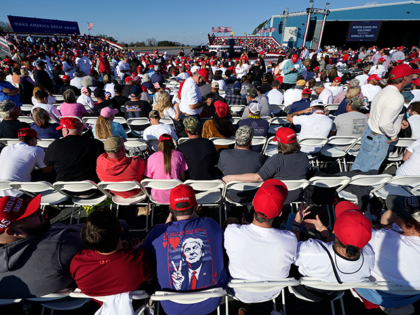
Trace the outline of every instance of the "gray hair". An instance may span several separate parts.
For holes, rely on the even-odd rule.
[[[348,82],[348,83],[350,87],[358,87],[360,85],[360,81],[357,79],[353,79]]]
[[[186,71],[185,70],[185,68],[186,67],[183,66],[179,67],[179,71],[182,72]]]
[[[150,82],[150,79],[148,74],[144,74],[142,79],[144,83],[145,82]]]
[[[87,87],[87,88],[92,86],[94,85],[93,80],[94,79],[90,76],[87,76],[83,77],[81,81],[82,85],[82,86]]]
[[[76,103],[76,96],[73,90],[66,90],[63,94],[64,101],[67,103]]]
[[[193,73],[193,77],[197,77],[200,76],[199,73],[195,72]]]
[[[10,116],[10,112],[13,111],[16,105],[13,101],[9,100],[5,100],[0,102],[0,117],[4,119],[5,118],[9,118]]]
[[[316,82],[313,87],[314,90],[319,88],[324,87],[324,84],[321,82]]]

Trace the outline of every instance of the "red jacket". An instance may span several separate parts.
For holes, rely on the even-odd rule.
[[[99,72],[101,73],[105,73],[109,74],[110,72],[110,66],[109,61],[101,56],[100,58],[99,56],[99,61],[100,63],[99,68]]]

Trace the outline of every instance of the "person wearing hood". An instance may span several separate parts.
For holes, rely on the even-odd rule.
[[[98,177],[101,181],[117,182],[128,181],[135,181],[140,182],[145,178],[144,174],[146,167],[146,160],[138,156],[128,157],[127,158],[124,145],[125,139],[117,136],[111,136],[105,140],[104,146],[105,152],[98,157],[96,170]],[[116,195],[123,198],[129,198],[140,195],[143,191],[140,189],[134,189],[136,190],[124,191],[111,191]]]
[[[60,225],[50,226],[49,220],[40,207],[41,195],[28,199],[23,199],[9,196],[0,198],[0,289],[0,295],[2,299],[17,299],[38,297],[59,291],[69,287],[73,282],[69,269],[72,258],[84,248],[80,236],[82,225]]]

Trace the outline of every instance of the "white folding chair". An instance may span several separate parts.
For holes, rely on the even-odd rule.
[[[280,112],[282,109],[283,111],[285,107],[284,105],[280,105],[270,104],[270,109],[272,114],[276,114]]]
[[[283,180],[282,182],[286,185],[289,192],[297,190],[302,190],[302,191],[309,185],[309,181],[308,181],[304,179],[300,180]],[[293,205],[296,205],[297,208],[299,203],[300,205],[300,202],[292,202],[290,203],[291,207],[291,211],[293,212]]]
[[[215,145],[225,146],[228,145],[235,145],[236,143],[235,139],[234,137],[228,138],[223,138],[213,137],[208,140],[211,140],[214,144]]]
[[[398,151],[400,151],[399,148],[406,148],[419,139],[411,138],[400,138],[395,142],[391,143],[390,147],[391,151],[387,156],[385,159],[385,161],[389,162],[386,167],[385,170],[395,164],[398,168],[402,161],[405,150],[400,150],[403,152],[399,153]],[[391,148],[396,148],[398,152],[396,152]]]
[[[243,119],[240,117],[233,116],[235,117],[231,117],[231,119],[230,119],[233,125],[235,126]]]
[[[19,116],[18,119],[21,123],[22,122],[29,124],[32,124],[34,121],[31,117],[27,116]]]
[[[254,136],[252,139],[251,146],[262,146],[262,150],[263,150],[266,144],[267,140],[267,138],[262,136]]]
[[[299,286],[299,282],[293,278],[286,278],[288,279],[276,280],[271,280],[253,281],[249,280],[233,279],[228,283],[228,287],[232,289],[238,289],[242,291],[258,294],[259,293],[270,293],[279,292],[275,294],[271,300],[273,303],[273,310],[276,311],[277,310],[276,303],[276,299],[281,293],[282,297],[282,307],[284,314],[286,314],[286,310],[285,293],[284,291],[285,287]],[[226,314],[228,314],[228,296],[225,297],[226,310]],[[241,300],[234,295],[232,291],[228,291],[229,296],[233,296],[232,297],[237,300]],[[254,303],[261,303],[266,302],[269,300],[263,300]]]
[[[131,132],[131,130],[127,123],[127,121],[124,117],[120,117],[116,116],[113,121],[118,123],[122,125],[126,134],[132,133]],[[122,112],[124,112],[126,107],[122,106],[121,109]],[[124,127],[125,124],[128,127]]]
[[[11,145],[19,143],[19,140],[16,138],[0,138],[0,143],[4,145],[4,146]]]
[[[31,112],[33,107],[35,106],[32,104],[24,104],[21,106],[21,110],[25,112]]]
[[[142,136],[143,132],[146,128],[150,126],[150,122],[148,118],[142,117],[138,118],[131,118],[127,119],[127,124],[131,130],[133,135],[137,137],[138,137]]]
[[[116,216],[118,217],[119,210],[119,206],[141,205],[145,204],[147,206],[146,221],[146,226],[144,229],[132,230],[129,231],[144,231],[148,232],[148,222],[149,204],[143,201],[147,199],[147,195],[142,186],[136,181],[123,181],[121,182],[102,182],[98,183],[98,187],[102,189],[107,191],[122,192],[126,192],[140,189],[141,191],[140,193],[132,197],[126,198],[113,194],[112,198],[112,202],[117,206]]]
[[[341,160],[343,162],[345,172],[347,169],[345,157],[347,154],[355,144],[359,138],[348,136],[335,136],[329,138],[328,141],[319,152],[320,155],[331,158],[335,158],[339,166],[340,172],[342,172]]]
[[[38,139],[37,142],[37,146],[45,149],[48,148],[50,144],[56,140],[57,139]]]
[[[103,302],[106,300],[106,296],[90,296],[83,293],[81,291],[78,287],[74,291],[69,294],[70,297],[78,299],[94,299]],[[130,298],[134,300],[141,300],[145,299],[150,298],[150,295],[148,294],[143,290],[136,290],[134,291],[130,291],[129,294]]]
[[[64,102],[64,98],[63,95],[55,94],[53,94],[53,98],[58,102]]]
[[[221,298],[227,295],[226,291],[222,288],[207,289],[209,290],[186,292],[177,292],[157,291],[151,296],[151,300],[157,302],[156,310],[157,309],[156,315],[159,315],[159,301],[169,301],[180,304],[194,304],[202,302],[212,298]],[[220,315],[220,304],[217,309],[217,314]]]
[[[159,122],[162,124],[164,124],[169,125],[173,127],[173,120],[171,118],[165,117],[163,118],[161,118]]]
[[[145,151],[147,150],[151,152],[152,149],[151,148],[147,142],[147,141],[141,138],[129,138],[125,139],[127,140],[124,144],[125,148],[138,148],[143,151]]]
[[[240,117],[245,109],[247,107],[244,105],[230,105],[229,108],[231,112],[232,116],[238,116]]]
[[[322,150],[322,149],[328,141],[328,138],[320,137],[305,137],[307,138],[302,138],[298,140],[299,143],[301,147],[301,152],[302,152],[306,153],[309,160],[313,168],[315,167],[314,163],[314,159],[315,161],[319,172],[319,163],[317,155],[318,152]]]
[[[108,198],[111,198],[111,195],[106,192],[96,185],[93,181],[86,180],[84,181],[76,181],[72,182],[60,181],[53,184],[54,188],[67,196],[72,199],[73,205],[72,212],[70,220],[70,225],[72,224],[74,209],[76,205],[80,206],[77,222],[79,224],[82,206],[93,206],[98,204],[104,201]],[[89,195],[85,195],[82,193],[88,193],[89,191]],[[96,191],[93,194],[92,191]],[[65,192],[71,192],[69,194]]]
[[[263,149],[263,155],[270,157],[278,153],[277,144],[278,143],[274,141],[274,135],[267,140],[265,145]]]
[[[338,109],[340,104],[328,104],[325,106],[326,110],[327,108],[330,114],[331,112],[331,114],[335,112]]]
[[[43,181],[38,182],[11,182],[10,187],[18,190],[25,194],[30,195],[28,196],[34,197],[39,194],[41,194],[41,205],[44,209],[46,205],[58,205],[68,200],[68,196],[57,190],[49,182]]]
[[[178,145],[179,145],[189,140],[189,138],[187,137],[182,137],[177,140]]]
[[[153,199],[152,194],[146,189],[166,190],[170,190],[179,185],[183,183],[180,180],[176,179],[151,179],[147,178],[142,180],[140,184],[144,189],[147,195],[148,199],[152,204],[151,223],[151,227],[153,227],[154,211],[155,204],[156,205],[168,205],[171,203],[160,203]]]
[[[187,180],[184,184],[192,187],[196,193],[196,199],[198,205],[207,206],[219,206],[219,223],[222,227],[222,206],[224,199],[225,187],[225,183],[221,180]]]
[[[420,185],[420,176],[413,176],[399,175],[393,177],[388,183],[381,188],[375,191],[373,194],[379,198],[386,199],[389,194],[394,195],[404,196],[408,197],[413,195],[411,192],[412,189]]]
[[[288,122],[286,118],[285,118],[276,117],[271,119],[270,124],[268,131],[268,134],[272,134],[272,135],[276,134],[276,133],[279,128],[288,126],[291,123],[289,122]]]
[[[153,138],[155,139],[148,139],[147,142],[150,147],[155,151],[157,151],[157,148],[159,143],[159,139]],[[175,148],[177,148],[177,144],[176,140],[173,139],[173,141]]]
[[[90,125],[88,124],[94,125],[96,124],[98,117],[83,117],[82,120],[86,125]]]
[[[252,183],[248,183],[236,181],[233,181],[226,184],[225,193],[225,216],[227,219],[227,206],[241,206],[251,205],[252,203],[253,196],[251,197],[252,192],[255,191],[255,194],[259,188],[263,183],[264,182]],[[250,195],[245,198],[250,201],[246,202],[240,202],[233,200],[228,196],[234,195],[238,193],[245,193],[245,195],[247,191]]]

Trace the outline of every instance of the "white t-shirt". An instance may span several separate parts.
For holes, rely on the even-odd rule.
[[[378,76],[382,78],[386,71],[385,67],[382,65],[379,65],[371,67],[370,72],[369,70],[369,75],[377,74]],[[375,68],[379,67],[378,68],[378,69]]]
[[[328,254],[316,240],[310,239],[307,241],[298,243],[297,250],[297,258],[294,264],[299,267],[299,273],[305,276],[312,277],[325,282],[337,283]],[[375,253],[371,245],[367,244],[362,250],[362,253],[358,260],[351,260],[344,258],[336,253],[333,248],[334,242],[326,243],[321,242],[328,250],[333,260],[339,277],[342,282],[360,282],[365,280],[370,276],[375,263]]]
[[[189,78],[189,74],[185,72],[181,72],[183,73],[179,73],[177,77],[183,80],[185,80]]]
[[[92,62],[86,56],[82,56],[84,57],[78,58],[76,59],[76,63],[81,71],[86,75],[89,75],[91,67]]]
[[[330,90],[333,94],[333,97],[337,96],[337,95],[343,91],[343,87],[339,86],[331,86],[331,84],[325,84],[325,88]]]
[[[366,84],[362,86],[361,87],[361,92],[363,93],[364,97],[367,97],[370,102],[371,102],[376,95],[377,93],[381,91],[381,87],[370,84]]]
[[[91,108],[93,109],[94,107],[94,103],[92,99],[89,96],[82,94],[77,99],[76,103],[79,103],[83,105],[87,105]]]
[[[17,143],[17,144],[6,146],[2,151],[0,155],[0,179],[5,180],[24,182],[31,182],[31,172],[34,170],[35,166],[42,168],[46,167],[44,160],[45,153],[43,149],[35,146],[31,146],[22,142]],[[18,190],[12,189],[0,190],[0,196],[20,196],[21,194]]]
[[[392,229],[372,230],[372,237],[369,243],[373,248],[376,254],[374,267],[371,275],[379,281],[388,281],[405,287],[420,288],[420,270],[419,266],[420,256],[420,238],[415,236],[407,236],[401,234],[394,230],[401,230],[395,223]]]
[[[226,90],[227,88],[226,84],[224,80],[214,80],[211,82],[218,82],[219,86],[219,90]]]
[[[401,166],[397,168],[396,175],[409,175],[413,176],[416,175],[420,175],[420,139],[419,139],[407,147],[407,151],[411,152],[409,159],[404,162]]]
[[[367,83],[368,82],[366,82],[369,76],[370,75],[361,74],[363,75],[356,76],[355,79],[357,79],[359,81],[359,85],[361,86]]]
[[[290,267],[296,257],[297,238],[291,231],[280,230],[272,228],[263,228],[253,224],[245,225],[240,225],[232,224],[227,227],[225,233],[225,241],[224,245],[229,259],[229,270],[232,277],[236,279],[260,281],[265,280],[278,280],[288,278]],[[252,303],[264,300],[269,300],[279,293],[280,290],[260,293],[246,292],[235,288],[235,294],[238,299],[245,303]]]
[[[312,115],[302,115],[293,117],[293,124],[297,125],[301,125],[301,131],[298,137],[300,139],[310,137],[328,137],[329,134],[333,126],[333,122],[327,115],[313,113]],[[307,153],[314,153],[319,151],[323,147],[317,146],[313,146],[301,145],[301,151]]]
[[[80,77],[72,77],[74,78],[70,81],[70,85],[73,86],[74,86],[80,90],[83,88],[82,82],[82,78]]]
[[[413,115],[408,118],[408,121],[410,124],[412,132],[412,138],[420,139],[420,115]]]
[[[56,102],[56,101],[53,97],[49,95],[48,98],[48,104],[55,104]],[[34,106],[38,104],[37,100],[33,95],[31,99],[33,106],[34,104]]]
[[[180,111],[189,115],[196,115],[202,112],[202,108],[194,109],[190,109],[190,105],[196,104],[202,101],[202,98],[200,90],[198,86],[193,79],[193,78],[189,77],[185,82],[182,88],[181,95]]]
[[[157,125],[152,125],[146,128],[143,133],[143,137],[146,141],[150,139],[157,139],[163,134],[169,134],[175,140],[179,139],[178,138],[173,128],[169,125],[164,124],[161,124]]]
[[[302,90],[300,89],[296,89],[292,88],[285,91],[284,96],[284,105],[287,106],[292,104],[297,101],[300,101],[302,98]]]
[[[58,118],[62,116],[61,114],[56,107],[50,104],[37,103],[32,107],[31,112],[32,115],[33,109],[38,107],[43,109],[48,112],[48,115],[49,113],[51,119],[52,119],[58,123],[60,122]]]
[[[272,89],[267,93],[268,103],[272,105],[279,105],[283,104],[284,97],[282,93],[278,90],[276,89]]]
[[[327,88],[325,88],[320,94],[318,98],[318,100],[322,100],[325,105],[332,104],[333,104],[333,98],[334,100],[333,93],[333,92]]]
[[[104,90],[107,92],[110,92],[111,94],[112,99],[114,97],[115,97],[114,83],[109,83],[104,86]]]
[[[122,70],[128,70],[130,69],[130,65],[129,64],[124,62],[125,61],[121,61],[118,63],[117,70],[117,75],[122,78],[126,72],[119,72]]]

